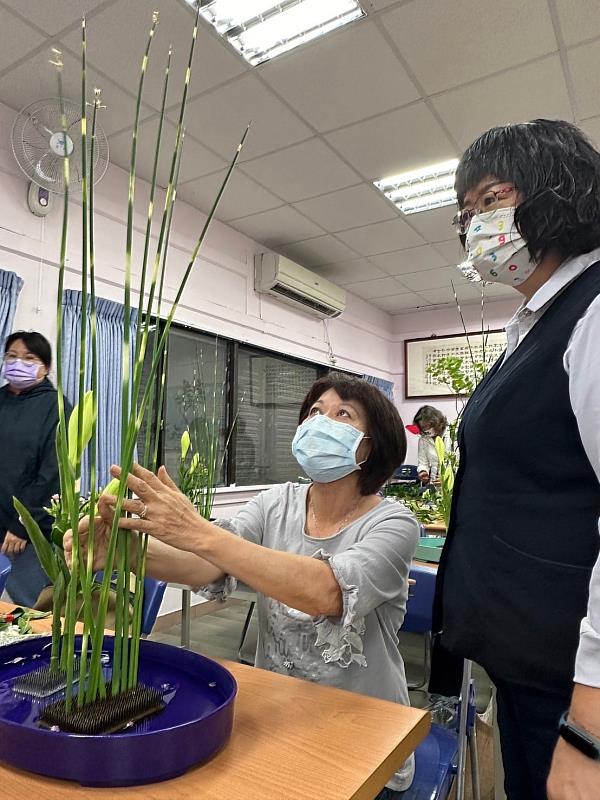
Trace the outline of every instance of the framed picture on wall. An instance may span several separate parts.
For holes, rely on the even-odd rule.
[[[468,333],[468,338],[463,334],[430,337],[404,341],[405,387],[405,395],[406,399],[430,397],[454,397],[449,385],[440,383],[429,374],[428,368],[441,358],[452,356],[462,359],[466,374],[472,374],[472,361],[481,362],[485,361],[490,367],[506,348],[506,334],[504,330],[496,330],[484,333],[478,332]]]

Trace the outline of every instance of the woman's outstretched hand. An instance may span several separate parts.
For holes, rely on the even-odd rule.
[[[135,463],[127,479],[127,486],[136,495],[136,499],[123,500],[123,511],[137,515],[137,518],[123,517],[119,520],[119,528],[148,534],[179,550],[191,550],[193,546],[193,537],[189,534],[198,526],[201,518],[190,501],[179,490],[162,465],[156,475]],[[111,524],[117,499],[110,495],[103,495],[99,501],[99,511],[106,523]],[[118,479],[121,475],[121,468],[114,465],[111,469],[112,475]]]
[[[104,569],[106,562],[108,543],[110,538],[111,526],[110,522],[107,523],[101,516],[96,516],[94,524],[94,544],[93,563],[92,568],[94,572]],[[87,516],[80,520],[78,531],[79,544],[83,551],[84,562],[87,562],[87,553],[89,533],[89,528],[90,518]],[[65,558],[68,566],[71,567],[73,546],[73,535],[72,530],[68,530],[63,537],[63,545]]]

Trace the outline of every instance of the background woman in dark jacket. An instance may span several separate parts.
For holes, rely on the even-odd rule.
[[[57,392],[47,377],[50,369],[52,356],[50,343],[40,333],[19,331],[9,335],[5,344],[3,375],[7,383],[0,391],[0,531],[1,551],[12,560],[12,568],[6,588],[13,602],[26,606],[33,606],[40,592],[49,582],[14,508],[13,496],[18,498],[29,510],[46,536],[50,536],[52,520],[44,508],[49,506],[52,495],[59,491],[58,469],[55,445],[55,435],[58,418]]]

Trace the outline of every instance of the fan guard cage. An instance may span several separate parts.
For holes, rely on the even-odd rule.
[[[12,130],[12,146],[15,159],[29,180],[54,193],[61,193],[64,188],[63,159],[60,149],[64,144],[62,130],[59,98],[51,98],[32,103],[23,109],[15,119]],[[81,110],[79,105],[67,99],[63,99],[63,106],[66,119],[67,149],[69,155],[70,181],[69,190],[81,190]],[[106,136],[101,126],[97,120],[95,133],[94,158],[94,184],[103,177],[108,165],[108,144]],[[87,146],[89,166],[92,146],[91,125],[88,117],[88,129]]]

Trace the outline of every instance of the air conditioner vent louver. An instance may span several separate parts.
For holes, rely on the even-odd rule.
[[[337,316],[341,313],[340,311],[333,313],[332,312],[331,308],[316,300],[307,298],[300,293],[283,285],[284,284],[277,283],[270,289],[274,292],[282,296],[286,297],[329,317]]]
[[[344,290],[316,274],[282,256],[269,253],[255,255],[255,291],[276,297],[282,302],[300,308],[305,312],[323,318],[331,318],[339,316],[346,307],[346,294]]]

